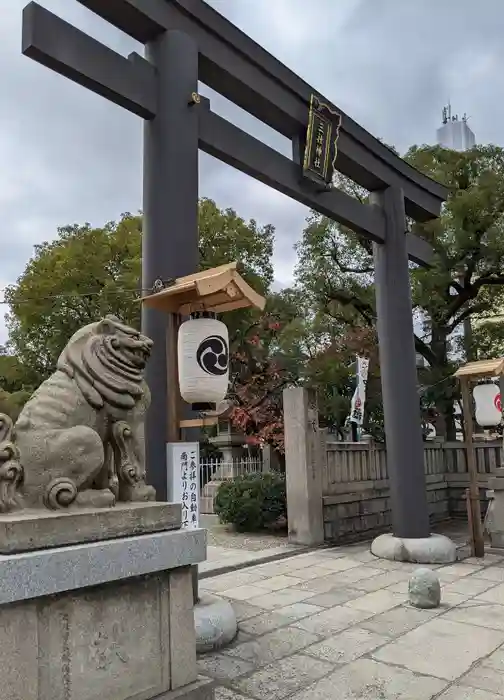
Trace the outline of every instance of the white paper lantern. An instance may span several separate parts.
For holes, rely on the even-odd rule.
[[[229,337],[226,325],[208,313],[194,314],[191,319],[181,324],[178,337],[178,367],[180,392],[183,400],[191,404],[196,411],[215,410],[215,406],[224,400],[228,390],[229,378]]]
[[[502,419],[500,399],[500,391],[498,386],[493,383],[488,383],[475,386],[473,390],[473,395],[475,403],[475,418],[477,423],[482,427],[489,427],[499,425]]]

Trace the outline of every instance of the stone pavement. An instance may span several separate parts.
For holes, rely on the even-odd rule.
[[[207,560],[198,566],[200,577],[203,577],[246,567],[262,562],[280,559],[300,551],[305,551],[307,548],[296,545],[289,544],[285,534],[268,534],[260,533],[254,534],[240,533],[236,532],[229,526],[219,523],[217,516],[201,515],[201,526],[207,528],[208,538]]]
[[[406,602],[408,577],[417,565],[378,560],[370,554],[366,545],[324,549],[202,580],[200,589],[232,600],[239,620],[239,634],[232,646],[221,652],[199,657],[200,688],[183,696],[185,700],[213,699],[220,700],[360,700],[504,700],[504,557],[488,554],[484,561],[468,559],[453,565],[436,568],[442,584],[443,605],[437,610],[425,611],[412,608]]]
[[[303,551],[308,548],[286,544],[279,546],[255,550],[251,550],[209,545],[207,549],[207,560],[198,566],[199,573],[201,578],[207,577],[211,575],[214,576],[218,573],[228,572],[232,570],[240,569],[264,562],[280,559],[291,556],[300,550]]]

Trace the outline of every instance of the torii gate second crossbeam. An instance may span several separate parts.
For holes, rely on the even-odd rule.
[[[420,264],[428,264],[433,251],[425,241],[406,232],[405,214],[423,222],[438,216],[447,189],[419,173],[334,106],[341,116],[336,168],[372,192],[370,205],[364,205],[336,189],[318,191],[300,175],[311,94],[318,93],[202,0],[79,0],[83,5],[145,45],[145,58],[133,52],[127,59],[33,2],[23,10],[23,53],[28,56],[145,119],[144,164],[144,226],[142,250],[142,288],[151,288],[157,279],[167,280],[190,274],[198,268],[198,148],[374,241],[380,356],[394,535],[407,538],[423,538],[429,535],[419,403],[416,387],[416,370],[408,258]],[[147,426],[146,447],[149,476],[161,499],[167,498],[166,461],[167,390],[166,386],[165,319],[157,310],[144,309],[143,329],[155,342],[147,377],[153,396]],[[293,158],[287,158],[211,111],[209,101],[198,94],[198,79],[292,140]]]

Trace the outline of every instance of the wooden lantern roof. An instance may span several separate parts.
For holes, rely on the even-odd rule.
[[[465,378],[465,379],[500,376],[504,374],[504,357],[492,359],[470,362],[463,365],[455,372],[454,376],[460,379]]]
[[[197,312],[210,311],[220,313],[240,308],[253,307],[263,310],[265,306],[265,298],[253,290],[237,271],[237,263],[233,262],[214,268],[176,279],[162,290],[143,297],[141,301],[145,305],[165,312],[186,315]]]

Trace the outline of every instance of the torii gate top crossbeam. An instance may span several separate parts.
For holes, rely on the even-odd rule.
[[[141,41],[148,41],[168,30],[181,31],[195,40],[199,57],[198,78],[291,139],[293,144],[293,159],[287,158],[212,111],[208,99],[198,97],[199,148],[219,159],[328,217],[379,243],[385,242],[385,225],[382,213],[375,207],[363,204],[336,188],[319,192],[302,180],[300,160],[308,117],[308,107],[312,88],[201,0],[108,0],[103,4],[94,0],[78,0],[84,5]],[[23,12],[23,53],[147,120],[154,119],[157,113],[158,77],[152,63],[135,53],[125,58],[32,1]],[[404,194],[406,213],[421,221],[436,217],[447,194],[447,189],[418,172],[349,118],[343,115],[338,144],[337,169],[374,192],[393,186]],[[429,265],[434,251],[424,239],[406,233],[407,250],[410,259],[422,265]]]
[[[200,55],[200,80],[287,137],[296,138],[305,132],[310,95],[318,92],[202,0],[83,0],[79,2],[140,42],[145,43],[167,29],[179,29],[193,36],[198,44]],[[370,191],[380,190],[390,186],[399,186],[404,191],[406,214],[419,221],[425,221],[439,215],[441,204],[446,199],[447,191],[443,186],[417,171],[323,96],[319,95],[321,100],[343,115],[338,146],[337,169]]]

